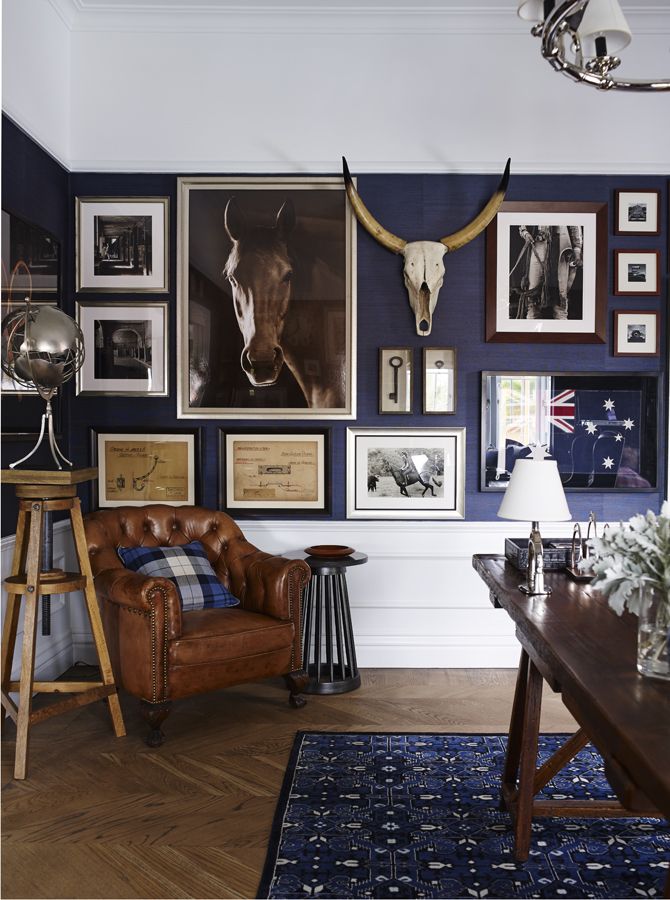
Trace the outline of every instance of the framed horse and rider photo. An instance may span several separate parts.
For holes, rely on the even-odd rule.
[[[347,428],[346,518],[387,519],[462,519],[465,515],[465,427],[422,428]]]
[[[355,419],[355,221],[348,207],[344,184],[340,177],[186,177],[178,179],[178,418]]]
[[[607,297],[607,204],[580,202],[503,202],[496,218],[487,228],[486,249],[486,340],[490,342],[559,343],[604,343],[606,339]]]
[[[613,372],[574,373],[570,372],[486,372],[482,372],[481,452],[481,489],[485,491],[506,490],[517,459],[530,457],[536,447],[543,447],[556,462],[565,491],[649,491],[658,489],[658,442],[661,402],[659,376],[655,373]],[[637,329],[642,330],[643,316],[635,320]]]

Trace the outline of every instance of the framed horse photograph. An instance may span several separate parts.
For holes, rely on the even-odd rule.
[[[355,417],[355,228],[341,177],[265,177],[186,177],[178,179],[178,417],[204,419],[350,419]]]
[[[347,428],[347,518],[392,519],[463,519],[465,515],[464,489],[465,485],[465,428]]]
[[[606,339],[607,295],[607,204],[582,202],[534,202],[504,202],[486,233],[486,341],[516,343],[604,343]]]

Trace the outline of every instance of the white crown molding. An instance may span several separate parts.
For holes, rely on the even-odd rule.
[[[346,4],[331,3],[312,4],[286,3],[232,3],[222,0],[206,3],[192,3],[187,0],[140,2],[131,0],[48,0],[70,31],[83,32],[200,33],[311,34],[445,34],[454,35],[477,34],[528,34],[529,24],[517,18],[515,6],[511,4],[466,5],[425,3],[418,6],[404,0],[397,2]],[[648,34],[670,33],[670,8],[659,4],[626,9],[626,14],[633,33]]]
[[[215,160],[121,160],[79,159],[71,160],[68,167],[73,172],[188,174],[275,174],[279,175],[340,174],[339,160],[284,162],[274,158],[266,160],[245,161]],[[637,159],[593,162],[586,163],[580,156],[572,160],[512,160],[512,174],[616,175],[670,175],[670,163],[668,159],[645,163]],[[404,161],[396,163],[382,160],[349,163],[354,174],[500,174],[502,163],[470,160],[435,161]]]

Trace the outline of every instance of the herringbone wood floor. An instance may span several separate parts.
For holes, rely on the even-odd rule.
[[[336,696],[311,696],[302,711],[289,708],[281,680],[239,687],[177,703],[165,726],[167,741],[160,750],[150,750],[143,742],[145,730],[133,698],[122,698],[128,737],[114,739],[103,703],[96,703],[33,727],[27,781],[13,781],[14,727],[10,724],[3,739],[2,780],[2,895],[6,898],[249,898],[255,897],[274,810],[295,730],[507,732],[515,675],[512,670],[369,670],[363,670],[363,687],[354,693]],[[544,700],[543,731],[572,730],[574,723],[556,696],[547,693]]]

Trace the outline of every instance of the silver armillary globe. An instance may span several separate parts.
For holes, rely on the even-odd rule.
[[[24,457],[10,465],[11,469],[33,456],[47,434],[52,455],[58,469],[62,469],[61,460],[68,465],[73,465],[61,452],[55,440],[51,401],[58,388],[75,376],[83,364],[85,355],[83,334],[75,321],[59,309],[51,306],[34,306],[27,300],[25,306],[9,313],[2,321],[2,346],[1,367],[7,376],[24,387],[35,388],[47,404],[42,419],[40,435],[33,449]]]

